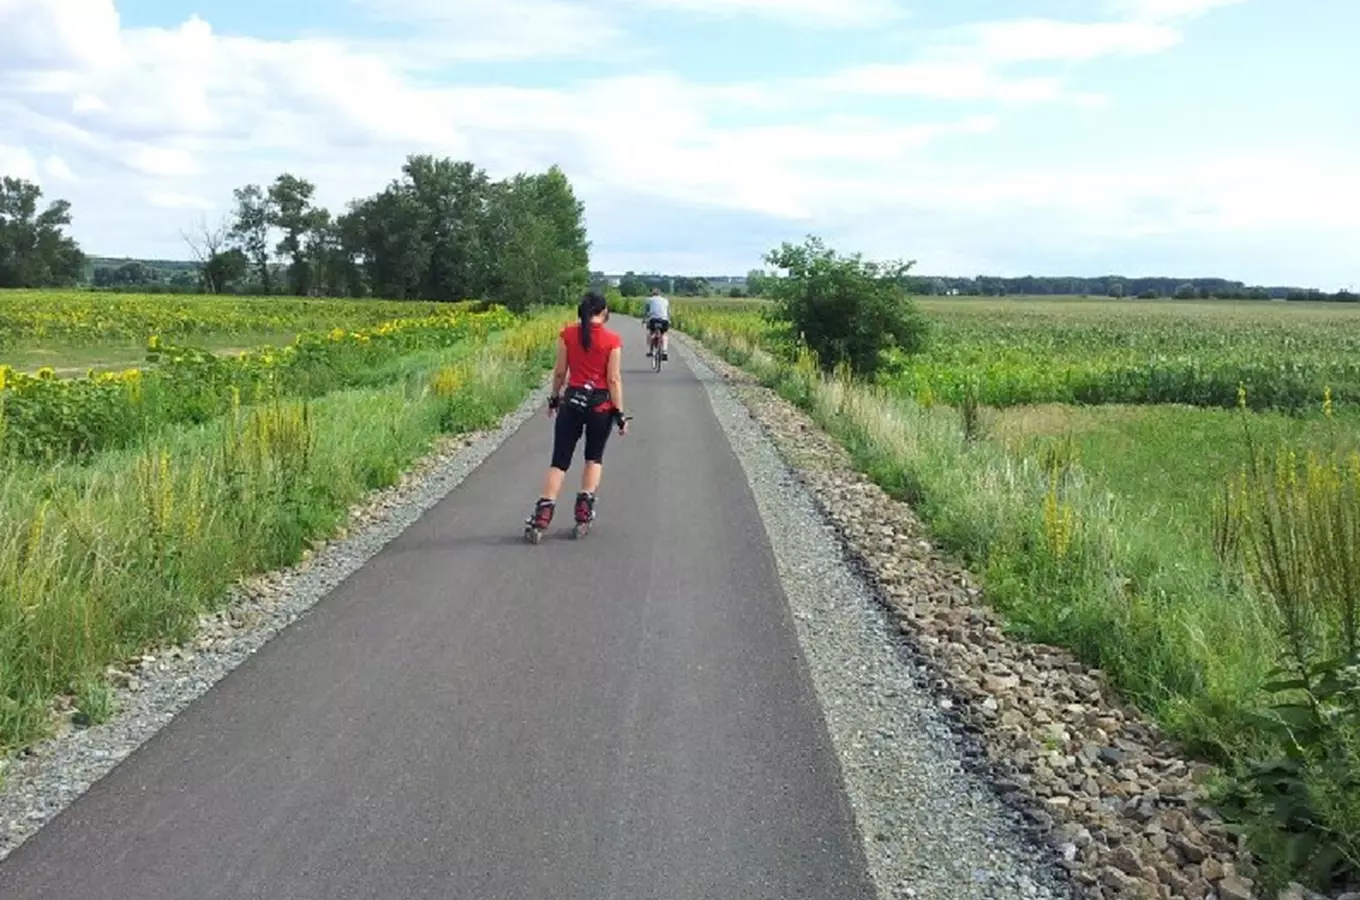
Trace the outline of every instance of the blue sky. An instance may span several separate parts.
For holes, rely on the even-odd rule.
[[[334,209],[394,178],[406,153],[427,152],[473,159],[497,176],[560,163],[586,202],[595,268],[738,273],[759,265],[762,251],[810,232],[871,256],[915,259],[920,273],[1202,275],[1325,287],[1360,286],[1360,169],[1352,162],[1360,137],[1360,82],[1348,36],[1360,33],[1360,3],[1348,0],[456,0],[0,0],[0,172],[38,179],[48,194],[73,201],[74,232],[90,253],[184,257],[180,230],[227,214],[232,187],[290,171],[315,181],[321,201]]]

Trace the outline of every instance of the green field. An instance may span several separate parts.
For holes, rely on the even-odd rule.
[[[0,362],[12,351],[56,342],[69,346],[143,345],[152,333],[168,340],[196,340],[211,336],[293,333],[305,330],[325,330],[335,327],[359,328],[398,318],[425,316],[437,313],[442,304],[404,301],[315,299],[275,296],[265,297],[153,294],[113,294],[84,291],[34,290],[0,290]]]
[[[1107,671],[1117,685],[1195,753],[1222,764],[1227,774],[1246,775],[1251,760],[1276,758],[1297,739],[1307,750],[1288,803],[1310,816],[1290,827],[1308,838],[1286,840],[1273,812],[1258,804],[1240,815],[1272,876],[1305,873],[1320,845],[1360,869],[1360,722],[1289,740],[1259,715],[1271,700],[1263,687],[1298,642],[1284,638],[1282,610],[1297,609],[1311,664],[1344,651],[1360,586],[1346,575],[1360,567],[1360,310],[1325,304],[934,298],[919,303],[933,326],[929,348],[871,384],[818,376],[760,315],[763,304],[677,300],[675,323],[803,406],[850,449],[858,464],[888,490],[911,503],[939,540],[981,574],[990,598],[1020,637],[1062,645]],[[1273,527],[1284,596],[1268,592],[1240,552],[1246,538],[1267,533]],[[1258,475],[1243,475],[1253,462],[1264,467]],[[976,416],[963,414],[975,398]]]
[[[1202,536],[1210,519],[1206,508],[1224,481],[1248,460],[1244,426],[1260,441],[1305,449],[1360,449],[1360,310],[1341,305],[1278,302],[1093,300],[1076,297],[1021,297],[1008,299],[957,297],[917,300],[932,322],[931,344],[924,354],[901,362],[902,371],[885,379],[893,392],[924,405],[958,405],[973,389],[993,439],[1019,455],[1037,458],[1058,444],[1070,444],[1084,467],[1112,491],[1138,503],[1165,530]],[[705,298],[676,300],[680,315],[720,313],[725,324],[767,344],[770,330],[758,320],[764,301]],[[1250,416],[1237,409],[1239,386],[1245,389]],[[1324,390],[1331,391],[1332,417],[1323,417]],[[1092,398],[1082,401],[1072,396],[1079,381]],[[1279,384],[1285,379],[1296,387],[1286,392]],[[1139,382],[1130,373],[1146,373]]]
[[[1034,458],[1069,447],[1082,467],[1176,542],[1184,540],[1208,552],[1211,535],[1211,507],[1225,479],[1250,462],[1243,426],[1262,444],[1345,454],[1360,448],[1360,415],[1355,410],[1339,411],[1330,420],[1319,413],[1306,416],[1200,408],[1177,405],[1111,406],[1081,406],[1041,404],[1011,407],[987,416],[993,437],[1019,455]]]
[[[83,374],[87,370],[105,371],[143,364],[148,339],[154,334],[169,343],[189,343],[219,352],[232,352],[260,346],[288,344],[301,332],[324,331],[337,327],[359,329],[398,319],[435,315],[444,304],[421,302],[365,300],[326,300],[284,297],[213,297],[197,295],[95,293],[87,291],[0,291],[0,363],[25,372],[49,366],[59,375]]]
[[[931,299],[920,304],[936,323],[937,334],[927,355],[913,360],[899,382],[903,391],[919,397],[933,395],[948,403],[960,402],[971,388],[982,403],[999,406],[1049,402],[1094,404],[1175,403],[1232,408],[1243,385],[1251,408],[1299,411],[1320,407],[1323,386],[1330,386],[1337,404],[1360,406],[1360,310],[1337,304],[1127,301]]]

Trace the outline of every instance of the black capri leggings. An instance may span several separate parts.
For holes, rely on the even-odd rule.
[[[583,411],[563,403],[556,418],[551,467],[565,471],[569,469],[578,442],[583,431],[585,435],[584,459],[588,462],[601,462],[614,420],[612,412]]]

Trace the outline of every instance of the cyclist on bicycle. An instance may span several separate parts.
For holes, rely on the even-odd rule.
[[[647,357],[653,357],[651,335],[660,332],[661,358],[665,362],[668,358],[669,300],[660,293],[659,287],[653,286],[652,295],[648,300],[644,312],[644,327],[648,335],[648,343]]]

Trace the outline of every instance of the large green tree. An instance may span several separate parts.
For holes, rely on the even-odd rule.
[[[54,200],[40,213],[39,204],[43,192],[37,184],[21,179],[6,176],[0,179],[0,287],[40,287],[72,285],[84,275],[85,256],[74,239],[63,233],[62,229],[71,224],[70,203],[63,199]]]
[[[271,293],[272,281],[269,267],[271,255],[269,243],[272,213],[268,196],[259,185],[249,184],[234,190],[236,209],[230,232],[233,239],[254,267],[259,291],[266,294]]]
[[[422,211],[413,197],[394,183],[376,195],[351,203],[351,209],[342,220],[341,228],[346,248],[360,264],[374,296],[392,299],[418,298],[431,255],[424,236]]]
[[[497,275],[495,286],[498,299],[511,309],[521,310],[536,304],[564,302],[585,290],[589,282],[589,246],[583,220],[583,205],[577,200],[565,174],[555,165],[546,174],[518,175],[498,187],[499,217]]]
[[[313,250],[321,244],[315,238],[317,232],[322,231],[330,215],[324,210],[316,208],[311,203],[316,188],[311,182],[288,173],[282,173],[267,191],[266,219],[268,224],[282,232],[282,237],[274,250],[289,261],[287,272],[288,286],[291,293],[301,296],[312,292],[317,260],[308,251],[310,245]]]
[[[589,282],[589,250],[583,210],[564,171],[555,166],[542,173],[522,173],[497,182],[471,162],[413,154],[406,159],[400,176],[374,195],[352,201],[338,217],[313,203],[314,187],[309,181],[285,172],[266,190],[252,184],[236,189],[236,208],[231,231],[234,245],[251,258],[262,290],[269,290],[271,249],[287,262],[287,287],[294,293],[431,299],[436,301],[489,300],[517,309],[576,296]],[[269,237],[276,229],[283,237],[272,249]]]
[[[440,159],[427,155],[416,155],[408,158],[402,170],[405,177],[400,189],[408,192],[418,210],[423,245],[428,248],[429,256],[420,285],[420,296],[433,300],[452,301],[487,296],[494,276],[493,264],[494,250],[489,244],[491,183],[486,173],[471,162]]]

